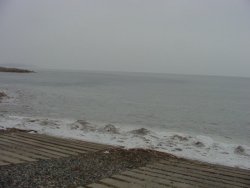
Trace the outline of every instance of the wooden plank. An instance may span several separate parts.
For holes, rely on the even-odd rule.
[[[18,154],[22,155],[36,159],[49,159],[49,158],[41,156],[42,155],[39,155],[25,151],[22,147],[20,148],[21,147],[17,148],[17,147],[15,148],[4,145],[2,145],[4,144],[0,142],[0,149],[8,151],[17,153]]]
[[[81,147],[85,147],[86,145],[90,147],[94,146],[92,147],[94,148],[103,149],[111,147],[113,148],[114,146],[109,145],[105,144],[103,144],[91,142],[80,140],[73,139],[67,138],[65,138],[53,136],[42,134],[38,134],[40,137],[44,137],[59,140],[62,142],[67,143],[69,142],[74,144],[76,146]],[[31,134],[35,136],[36,134]]]
[[[125,181],[129,183],[131,183],[131,185],[135,187],[138,186],[146,187],[147,185],[149,188],[149,184],[152,187],[160,187],[158,188],[163,187],[161,188],[169,187],[173,188],[173,186],[171,185],[167,186],[169,185],[161,185],[151,181],[152,182],[147,182],[143,180],[134,178],[128,176],[120,175],[115,175],[110,178],[115,179]]]
[[[111,147],[109,148],[113,148],[113,146],[103,144],[95,143],[79,140],[71,139],[67,138],[63,138],[49,135],[39,134],[23,133],[17,133],[20,134],[27,134],[31,135],[45,138],[59,141],[66,143],[70,143],[69,142],[75,145],[76,146],[82,147],[86,147],[86,146],[94,149],[98,148],[98,150],[100,150],[105,149]],[[15,134],[17,134],[16,132]]]
[[[203,187],[211,187],[211,185],[209,186],[204,185],[203,183],[197,182],[192,181],[188,180],[184,177],[183,178],[181,177],[172,176],[172,174],[166,175],[166,174],[164,175],[151,173],[146,171],[142,171],[138,170],[139,171],[132,170],[134,171],[129,171],[129,174],[138,177],[138,176],[143,177],[146,179],[152,179],[156,182],[163,182],[168,185],[169,185],[169,182],[176,182],[191,185],[195,186],[196,185]]]
[[[18,159],[25,161],[31,162],[38,161],[34,159],[33,159],[29,157],[28,157],[15,153],[3,150],[0,150],[0,155],[5,155],[6,157],[10,157]]]
[[[91,184],[86,186],[88,188],[110,188],[110,186],[107,186],[102,184],[96,183]]]
[[[59,152],[62,153],[66,154],[67,155],[78,155],[78,153],[74,152],[68,150],[68,148],[63,147],[52,144],[51,144],[44,142],[39,141],[32,139],[21,137],[15,135],[11,135],[7,137],[10,138],[14,138],[19,140],[23,142],[24,141],[29,142],[33,144],[36,144],[38,146],[46,146],[46,147]]]
[[[47,146],[42,144],[34,143],[34,142],[21,139],[15,138],[16,137],[5,136],[1,136],[6,139],[11,140],[22,143],[24,143],[34,146],[41,148],[44,148],[51,151],[51,154],[53,151],[53,153],[62,157],[67,157],[70,155],[66,154],[65,155],[65,151],[64,153],[63,150],[55,148],[56,147]]]
[[[245,175],[249,176],[249,170],[237,168],[235,167],[221,166],[223,165],[212,164],[204,162],[199,161],[195,161],[186,159],[182,159],[168,158],[164,160],[161,161],[169,161],[177,163],[181,163],[186,164],[192,166],[197,166],[204,167],[204,168],[216,170],[226,172],[233,172],[237,174]]]
[[[221,183],[209,181],[191,176],[183,174],[179,174],[171,172],[165,171],[156,171],[158,170],[151,171],[146,168],[147,167],[142,167],[142,168],[134,170],[132,172],[144,174],[155,177],[162,178],[166,178],[167,175],[167,179],[175,181],[181,180],[182,183],[192,184],[195,185],[209,187],[225,187],[232,188],[237,187],[239,186],[231,185],[227,185],[223,183]]]
[[[45,152],[46,150],[47,152],[47,150],[40,148],[36,148],[38,147],[31,146],[27,144],[14,142],[10,140],[5,140],[3,141],[0,137],[1,145],[6,145],[7,147],[9,143],[9,147],[14,149],[18,149],[18,148],[24,151],[25,151],[45,157],[45,159],[50,158],[58,158],[59,156],[57,155]],[[50,152],[49,150],[48,152]]]
[[[107,179],[102,179],[100,182],[110,186],[111,187],[115,187],[124,188],[133,187],[134,184],[122,181],[116,180],[117,179],[105,178]],[[139,188],[143,186],[137,185],[135,185]]]
[[[164,165],[159,163],[155,163],[157,164],[149,165],[147,166],[148,168],[165,170],[177,172],[175,173],[183,173],[192,174],[192,176],[195,176],[200,178],[203,179],[219,182],[223,182],[229,184],[241,185],[242,184],[250,184],[250,177],[249,175],[249,180],[245,179],[239,178],[230,174],[230,176],[220,173],[221,174],[214,173],[207,171],[202,171],[199,169],[193,169],[192,167],[186,166],[188,167],[184,167],[180,164],[178,165],[171,163],[164,163]]]
[[[229,176],[234,177],[235,177],[248,180],[250,179],[250,171],[248,171],[248,174],[236,173],[238,172],[234,170],[236,169],[229,171],[230,170],[225,170],[221,168],[221,169],[209,167],[209,165],[200,165],[200,163],[197,164],[193,163],[188,163],[180,161],[179,162],[175,161],[176,162],[171,162],[171,163],[176,165],[185,167],[186,168],[191,168],[198,171],[198,170],[201,171],[208,173],[212,173],[216,174]],[[165,160],[161,161],[158,163],[168,165],[169,163],[169,161],[163,161]]]
[[[48,137],[46,135],[42,135],[36,134],[37,135],[27,134],[22,134],[21,136],[29,137],[36,140],[45,141],[51,143],[60,145],[66,147],[76,150],[80,151],[84,151],[86,154],[86,151],[94,151],[92,152],[97,151],[101,149],[99,147],[93,148],[94,147],[90,147],[87,145],[82,145],[80,146],[74,142],[70,140],[65,140],[63,141],[60,139]]]
[[[66,146],[65,146],[61,144],[56,142],[57,141],[53,142],[47,140],[49,139],[44,139],[34,138],[24,135],[18,135],[14,134],[16,135],[11,135],[17,138],[29,140],[31,140],[36,143],[44,143],[46,145],[51,146],[65,150],[74,153],[72,154],[82,153],[86,153],[86,149],[85,151],[81,150],[75,149],[71,146],[70,145]]]
[[[143,180],[130,177],[122,175],[115,175],[111,177],[114,179],[116,179],[128,182],[130,182],[136,185],[141,185],[139,186],[145,185],[145,181],[143,181]]]
[[[9,164],[11,163],[3,162],[5,161],[0,161],[0,166],[10,165]]]
[[[161,184],[159,185],[169,186],[173,186],[174,183],[177,184],[188,186],[192,186],[195,187],[196,185],[193,181],[185,182],[181,179],[173,177],[159,176],[152,175],[145,173],[140,173],[132,171],[125,171],[127,172],[122,172],[121,175],[123,175],[139,179],[144,180],[146,182],[150,181],[156,183]],[[201,187],[209,187],[202,184],[198,185]]]
[[[50,137],[46,138],[47,137],[41,137],[37,135],[34,136],[30,136],[33,134],[13,134],[18,136],[21,137],[28,138],[34,140],[45,142],[47,143],[56,145],[65,147],[68,150],[79,153],[86,153],[88,151],[98,151],[98,150],[96,147],[95,149],[82,146],[81,147],[75,146],[73,142],[67,141],[69,142],[61,142],[61,140],[57,139],[51,139]]]
[[[227,186],[246,187],[246,184],[244,184],[236,182],[231,182],[220,179],[211,178],[208,176],[197,176],[194,174],[190,172],[191,173],[187,173],[182,171],[178,171],[174,169],[168,168],[165,169],[153,168],[146,166],[148,167],[142,167],[143,171],[147,171],[146,172],[158,174],[165,175],[165,174],[170,175],[172,174],[172,176],[180,177],[182,176],[191,181],[200,182],[202,182],[206,184],[211,184],[215,185],[219,187]]]
[[[18,147],[23,148],[21,149],[35,154],[36,154],[47,157],[52,158],[59,158],[60,156],[55,154],[49,150],[44,149],[29,145],[30,144],[15,142],[17,141],[8,140],[0,138],[0,140],[1,144],[5,144],[7,143],[12,144],[9,146],[14,148]]]
[[[13,158],[8,156],[0,155],[0,161],[6,162],[9,163],[15,163],[13,164],[23,163],[24,161],[19,159]]]

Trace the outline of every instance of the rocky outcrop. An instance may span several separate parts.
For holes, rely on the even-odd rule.
[[[34,73],[34,71],[23,69],[14,68],[0,67],[0,72],[5,72],[20,73]]]

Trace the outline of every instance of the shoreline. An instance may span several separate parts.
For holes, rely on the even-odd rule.
[[[84,154],[56,159],[42,160],[36,162],[32,162],[5,166],[0,166],[0,175],[1,179],[0,186],[7,187],[71,187],[81,186],[93,183],[99,180],[127,170],[134,169],[159,160],[163,155],[167,156],[166,154],[162,154],[154,151],[138,149],[125,150],[116,148],[118,149],[112,149]]]
[[[249,170],[211,164],[179,157],[166,153],[148,149],[135,148],[131,149],[127,149],[89,142],[85,142],[68,139],[64,139],[43,135],[27,133],[17,129],[12,129],[2,135],[0,134],[2,153],[0,157],[0,187],[77,187],[81,186],[94,187],[102,187],[106,185],[109,187],[129,187],[134,184],[135,187],[156,187],[160,186],[175,187],[226,187],[224,186],[245,187],[250,185]],[[53,152],[54,156],[50,156]]]
[[[250,154],[249,156],[250,147],[243,145],[233,145],[220,143],[201,137],[192,137],[188,135],[180,133],[167,133],[162,136],[158,133],[155,133],[147,129],[137,129],[125,131],[113,125],[105,124],[102,126],[93,125],[86,121],[80,120],[79,121],[58,119],[38,118],[18,117],[15,116],[5,117],[0,118],[0,129],[4,129],[8,132],[17,131],[21,129],[26,132],[36,133],[49,135],[61,138],[65,138],[81,140],[91,142],[111,145],[124,147],[126,149],[140,148],[143,149],[150,149],[174,155],[178,157],[204,162],[211,164],[220,165],[231,167],[235,167],[243,169],[250,169]]]

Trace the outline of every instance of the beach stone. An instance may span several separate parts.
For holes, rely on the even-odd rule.
[[[202,142],[198,141],[196,141],[195,143],[194,141],[194,146],[199,147],[205,147],[205,146]]]
[[[99,131],[104,132],[113,133],[114,134],[118,134],[119,132],[117,128],[113,125],[112,124],[108,124],[103,127],[104,128],[99,129]]]
[[[235,154],[246,155],[245,150],[242,146],[239,146],[235,148],[234,152]]]
[[[141,129],[138,129],[130,131],[130,133],[137,135],[142,135],[142,136],[150,134],[150,131],[149,130],[144,128],[139,128]]]
[[[4,92],[0,91],[0,101],[4,98],[8,97],[6,96],[8,95]]]

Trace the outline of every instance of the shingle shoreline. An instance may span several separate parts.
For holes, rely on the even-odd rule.
[[[156,161],[167,155],[163,153],[150,150],[136,149],[124,150],[126,149],[109,149],[111,150],[100,151],[92,153],[83,154],[76,156],[72,156],[64,158],[47,160],[43,160],[36,162],[11,165],[0,167],[0,188],[19,187],[76,187],[82,185],[86,185],[126,170],[137,168]]]

